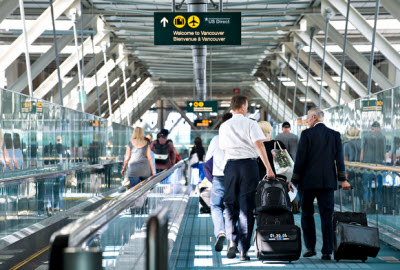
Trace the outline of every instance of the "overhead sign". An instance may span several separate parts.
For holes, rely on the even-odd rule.
[[[33,114],[38,113],[42,113],[43,111],[43,106],[42,102],[30,101],[26,101],[21,104],[21,112],[24,113],[29,113]]]
[[[187,112],[218,112],[218,101],[187,101]]]
[[[197,127],[211,127],[213,123],[213,121],[208,119],[203,119],[201,120],[196,120],[194,121],[194,125]]]
[[[241,12],[231,12],[215,13],[216,12],[191,13],[156,12],[154,15],[154,45],[241,45]]]
[[[362,109],[362,111],[382,111],[383,109],[383,101],[381,100],[363,100],[361,105]]]

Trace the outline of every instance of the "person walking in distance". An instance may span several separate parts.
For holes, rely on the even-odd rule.
[[[289,122],[284,122],[282,125],[282,133],[278,134],[275,139],[276,140],[283,142],[283,143],[287,148],[287,150],[294,161],[296,159],[296,155],[298,143],[298,136],[294,134],[291,133],[291,126]]]
[[[317,198],[320,215],[323,241],[322,252],[322,260],[330,260],[333,249],[333,227],[332,218],[334,210],[334,192],[337,188],[337,181],[341,182],[342,187],[346,190],[351,188],[349,183],[346,181],[345,172],[344,158],[340,133],[331,129],[327,128],[323,122],[324,118],[324,112],[318,108],[314,107],[308,111],[308,123],[309,129],[302,132],[299,143],[296,158],[292,180],[289,184],[289,189],[293,192],[293,185],[297,185],[300,192],[301,222],[306,250],[302,257],[311,257],[316,255],[315,247],[316,243],[316,233],[314,217],[314,199]]]
[[[245,261],[250,259],[247,255],[250,246],[254,223],[255,195],[259,177],[257,158],[259,155],[263,162],[269,178],[275,176],[270,165],[263,142],[266,138],[257,122],[246,117],[248,108],[248,102],[247,97],[239,95],[232,97],[231,104],[233,113],[233,117],[222,124],[219,130],[219,147],[224,151],[227,162],[224,171],[224,182],[225,194],[224,203],[226,210],[226,232],[228,240],[228,247],[227,258],[236,258],[236,244],[238,241],[238,248],[240,252],[240,260]],[[236,222],[239,222],[239,233],[236,227]]]
[[[169,131],[166,129],[162,129],[159,134],[161,136],[151,143],[151,151],[153,151],[155,155],[156,169],[156,173],[158,173],[164,170],[164,169],[168,169],[170,168],[175,164],[176,160],[176,156],[173,143],[167,141],[168,139]]]

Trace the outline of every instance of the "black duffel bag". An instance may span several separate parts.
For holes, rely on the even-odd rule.
[[[380,249],[379,233],[378,228],[370,227],[367,226],[367,218],[365,213],[355,212],[354,199],[354,190],[351,186],[352,196],[352,204],[353,212],[342,212],[342,201],[341,186],[339,186],[340,212],[335,212],[333,216],[334,238],[334,259],[338,262],[342,259],[359,260],[366,261],[368,257],[376,257]]]

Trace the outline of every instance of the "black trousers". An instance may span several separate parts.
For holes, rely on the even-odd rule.
[[[315,249],[316,243],[316,233],[314,217],[314,199],[317,198],[318,205],[320,216],[323,241],[322,251],[321,249],[322,254],[331,254],[333,250],[333,227],[332,218],[334,210],[334,190],[304,190],[300,192],[301,208],[302,212],[301,217],[301,222],[303,233],[304,241],[307,249]]]
[[[224,202],[226,218],[225,223],[227,238],[230,241],[236,242],[240,251],[248,251],[250,248],[252,234],[254,226],[254,216],[253,211],[255,208],[255,196],[256,190],[259,180],[258,166],[256,160],[239,160],[235,161],[228,161],[224,170],[224,181],[225,195]],[[238,223],[239,228],[235,225]]]

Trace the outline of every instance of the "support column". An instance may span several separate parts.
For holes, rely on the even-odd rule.
[[[204,45],[200,46],[191,46],[192,50],[193,60],[193,66],[194,76],[198,93],[198,98],[205,101],[207,97],[206,74],[206,66],[207,50],[207,46]],[[198,12],[207,12],[207,8],[208,0],[187,0],[188,10],[189,13]]]
[[[77,38],[77,32],[76,28],[78,13],[77,15],[78,10],[74,9],[72,9],[71,12],[71,19],[73,22],[74,39],[76,52],[76,57],[79,80],[79,92],[81,100],[81,108],[82,112],[85,112],[84,105],[84,96],[83,92],[84,90],[84,86],[81,69],[80,60],[79,50]],[[82,58],[83,56],[83,50],[82,52]]]
[[[110,119],[112,119],[113,112],[112,111],[111,95],[110,92],[110,85],[109,80],[108,73],[106,73],[105,78],[106,78],[107,94],[107,98],[109,107],[109,111]],[[106,46],[107,45],[103,44],[102,49],[103,51],[104,63],[107,63]]]
[[[163,115],[164,109],[163,110],[164,101],[162,100],[158,100],[156,103],[156,105],[158,113],[158,119],[157,124],[158,130],[160,130],[164,128],[164,124],[163,119],[164,119]]]
[[[123,83],[125,98],[126,102],[128,99],[127,89],[126,80],[126,70],[127,62],[124,61],[124,62],[120,64],[120,67],[122,71],[123,77]],[[128,116],[128,125],[131,126],[130,119]]]
[[[33,89],[31,71],[30,59],[29,48],[29,44],[26,27],[25,20],[24,4],[23,0],[19,0],[21,17],[23,28],[23,32],[25,48],[25,53],[26,67],[28,78],[28,83],[30,96],[33,97]]]
[[[181,115],[188,123],[192,128],[192,129],[196,130],[198,129],[194,124],[187,116],[185,112],[181,110],[181,109],[173,100],[169,100],[169,101],[171,104]]]

